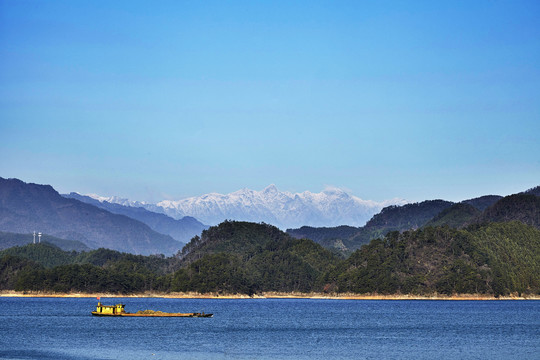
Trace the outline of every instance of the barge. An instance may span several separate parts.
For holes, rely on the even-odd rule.
[[[125,312],[125,304],[107,305],[103,305],[99,301],[96,310],[91,312],[93,316],[134,317],[213,317],[213,314],[201,312],[202,313],[169,313],[158,311],[149,310],[139,311],[135,313],[131,313]]]

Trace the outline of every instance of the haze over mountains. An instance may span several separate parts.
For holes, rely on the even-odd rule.
[[[296,239],[271,225],[251,222],[226,221],[203,231],[172,257],[138,256],[102,249],[79,253],[62,251],[49,244],[29,244],[0,251],[0,289],[23,291],[135,293],[151,292],[189,292],[251,295],[270,291],[339,294],[343,293],[429,296],[471,294],[477,295],[538,297],[540,285],[540,200],[536,189],[504,197],[494,196],[477,198],[457,203],[440,200],[429,200],[418,203],[387,207],[373,217],[364,227],[310,228],[314,235],[334,235],[349,236],[349,242],[368,234],[378,234],[376,238],[350,254],[328,250],[308,238]],[[20,192],[15,191],[11,200],[20,198]],[[316,241],[329,248],[323,237]],[[88,205],[71,199],[63,199],[77,204]],[[11,241],[13,234],[1,234]],[[27,201],[26,206],[38,207]],[[29,183],[30,190],[36,186]],[[41,186],[45,191],[51,187]]]
[[[27,183],[17,179],[6,179],[0,178],[0,231],[22,234],[27,234],[37,231],[60,238],[80,241],[91,248],[103,247],[128,252],[140,254],[154,254],[158,253],[171,254],[181,249],[184,244],[175,240],[171,236],[158,233],[145,224],[129,217],[112,213],[89,204],[73,199],[64,198],[49,185],[42,185]]]
[[[142,207],[138,207],[126,206],[109,202],[104,200],[100,201],[88,196],[81,195],[74,192],[62,196],[78,200],[85,203],[90,204],[116,214],[124,215],[147,224],[153,230],[162,234],[169,235],[176,240],[185,243],[189,242],[192,237],[199,234],[208,227],[192,217],[186,216],[180,219],[175,219],[162,213],[158,213],[147,210]]]
[[[413,230],[430,226],[448,226],[456,229],[472,224],[515,220],[540,229],[540,201],[538,187],[519,194],[503,197],[496,195],[488,195],[456,203],[443,200],[427,200],[419,203],[387,206],[378,211],[383,204],[359,199],[340,190],[330,189],[317,194],[306,192],[299,194],[281,192],[274,186],[270,186],[261,191],[244,189],[227,195],[211,194],[174,202],[170,201],[153,204],[140,203],[116,198],[90,197],[73,193],[62,196],[49,185],[27,184],[20,180],[0,178],[0,230],[5,232],[3,238],[6,245],[24,242],[34,230],[59,238],[57,242],[67,248],[67,243],[60,240],[76,240],[90,248],[103,247],[138,254],[175,254],[189,241],[208,227],[193,217],[172,218],[163,213],[177,214],[188,209],[197,210],[209,220],[217,221],[222,217],[229,220],[285,225],[292,223],[308,224],[317,222],[347,224],[334,227],[303,226],[286,231],[294,237],[311,239],[328,248],[347,254],[374,239],[384,237],[388,232]],[[368,216],[369,220],[362,228],[350,225],[364,221]],[[153,212],[147,209],[154,209],[162,213]],[[27,234],[23,238],[16,234]]]
[[[355,226],[362,226],[375,214],[386,206],[407,203],[402,199],[393,199],[380,202],[361,199],[337,188],[329,188],[319,193],[314,193],[307,191],[300,193],[294,193],[279,191],[275,185],[271,185],[260,191],[244,189],[228,194],[213,193],[174,201],[166,200],[153,204],[114,197],[103,197],[91,194],[87,195],[97,200],[133,207],[142,207],[151,211],[164,213],[176,219],[180,219],[186,216],[191,216],[208,225],[215,225],[227,219],[256,222],[263,222],[271,224],[283,229],[302,226],[336,226],[345,224]]]

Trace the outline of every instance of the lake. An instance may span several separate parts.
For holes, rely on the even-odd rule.
[[[214,313],[214,318],[107,318],[90,316],[98,301],[94,298],[0,298],[0,359],[130,359],[376,359],[540,359],[540,301],[418,301],[275,299],[173,299],[149,298],[101,298],[104,304],[124,303],[128,312],[149,309],[171,312],[201,312]]]

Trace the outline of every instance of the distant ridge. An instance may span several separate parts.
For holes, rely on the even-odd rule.
[[[106,197],[99,200],[92,197],[83,195],[73,192],[61,196],[78,200],[106,210],[116,214],[124,215],[144,223],[153,230],[162,234],[169,235],[176,240],[185,243],[189,242],[193,236],[199,235],[204,230],[209,227],[203,224],[193,217],[186,216],[180,219],[174,219],[164,214],[151,211],[144,208],[108,202]]]
[[[529,189],[524,192],[526,194],[538,196],[540,197],[540,186],[536,186],[536,187]]]
[[[477,221],[478,223],[493,222],[508,222],[516,220],[539,229],[540,229],[540,197],[526,193],[521,193],[508,196],[503,198],[493,205],[485,210]]]
[[[383,233],[390,231],[400,231],[419,228],[436,215],[454,204],[450,201],[440,200],[429,200],[418,203],[407,204],[402,206],[390,206],[385,208],[366,223],[366,228],[374,228],[378,229]]]
[[[33,234],[21,234],[6,232],[0,232],[0,250],[1,250],[16,246],[22,246],[33,243]],[[91,249],[83,243],[79,241],[73,240],[68,240],[59,238],[49,235],[44,235],[41,240],[42,243],[49,243],[56,246],[65,251],[86,251]],[[36,235],[36,243],[38,242],[38,238]]]
[[[461,202],[472,206],[481,211],[483,211],[490,206],[491,206],[504,197],[497,195],[486,195],[484,196],[483,196],[467,200]]]
[[[517,221],[540,229],[540,196],[540,185],[521,193],[504,197],[497,195],[486,195],[456,203],[442,200],[431,200],[418,203],[386,207],[380,213],[376,214],[362,227],[357,228],[344,226],[336,227],[303,227],[296,229],[288,229],[287,233],[296,238],[308,238],[317,242],[327,248],[336,249],[343,253],[347,254],[374,239],[382,238],[392,231],[402,232],[426,227],[445,226],[458,229],[473,225]]]
[[[374,215],[363,227],[354,228],[341,226],[332,228],[309,228],[303,227],[299,229],[288,229],[287,233],[296,238],[306,237],[315,241],[328,248],[335,248],[341,251],[350,252],[359,248],[363,245],[367,244],[370,240],[382,237],[391,231],[397,231],[414,230],[420,228],[441,211],[450,207],[454,203],[444,200],[430,200],[417,203],[407,204],[399,206],[394,205],[383,208],[379,213]]]
[[[464,202],[455,204],[450,207],[443,210],[424,225],[427,226],[448,226],[452,228],[460,228],[474,221],[479,216],[483,213],[480,210],[473,206],[467,203]]]
[[[102,247],[139,254],[153,254],[157,253],[172,254],[179,250],[183,244],[166,235],[157,233],[141,222],[122,215],[113,214],[107,211],[74,199],[64,198],[49,185],[28,184],[18,179],[8,179],[0,178],[0,231],[19,233],[30,233],[37,230],[47,234],[66,239],[78,240],[92,248]]]

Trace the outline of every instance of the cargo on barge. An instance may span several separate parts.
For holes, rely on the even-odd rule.
[[[213,317],[213,314],[203,313],[205,312],[197,313],[169,313],[158,311],[149,310],[139,311],[136,313],[131,313],[125,312],[125,304],[107,305],[103,305],[99,301],[96,310],[91,312],[93,316],[102,316],[125,317]]]

